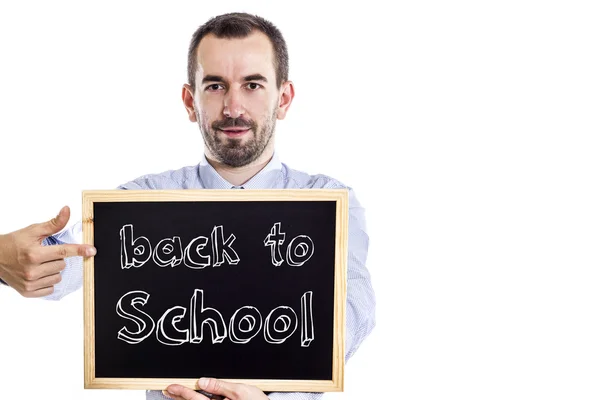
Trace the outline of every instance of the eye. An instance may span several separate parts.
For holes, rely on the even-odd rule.
[[[225,88],[223,86],[222,84],[212,84],[207,86],[206,86],[205,90],[208,91],[217,91]]]
[[[250,82],[247,84],[247,88],[252,91],[258,90],[258,89],[262,87],[260,84],[254,82]]]

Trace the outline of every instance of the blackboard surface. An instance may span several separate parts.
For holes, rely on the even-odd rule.
[[[237,201],[232,193],[226,201],[93,201],[93,242],[98,251],[94,258],[93,279],[93,362],[94,378],[139,379],[197,379],[204,376],[235,380],[330,381],[334,379],[335,278],[338,202],[330,200]]]

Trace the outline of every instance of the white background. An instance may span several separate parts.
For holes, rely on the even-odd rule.
[[[593,1],[426,1],[397,3],[394,10],[379,0],[353,6],[334,2],[160,1],[74,2],[56,1],[3,2],[0,6],[0,233],[52,218],[63,205],[71,205],[74,223],[81,212],[81,190],[113,188],[140,175],[196,164],[203,148],[197,125],[189,123],[179,97],[186,75],[186,50],[193,30],[211,16],[235,10],[254,12],[275,22],[288,40],[296,97],[287,118],[278,124],[277,145],[282,160],[293,168],[332,176],[353,187],[366,210],[371,243],[368,264],[377,296],[377,327],[346,366],[346,392],[324,396],[329,399],[598,399],[600,395],[600,195],[599,184],[600,160],[600,14]],[[58,302],[23,299],[10,289],[0,288],[0,399],[144,399],[143,392],[83,390],[83,311],[81,290]]]

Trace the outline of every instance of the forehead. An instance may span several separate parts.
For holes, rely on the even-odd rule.
[[[197,73],[201,78],[206,75],[217,75],[232,80],[239,79],[252,74],[261,74],[271,81],[275,82],[275,75],[273,47],[268,37],[262,32],[256,31],[243,38],[218,38],[212,34],[205,36],[200,42],[197,52],[198,69]]]

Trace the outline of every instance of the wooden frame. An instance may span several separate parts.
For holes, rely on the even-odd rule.
[[[347,273],[348,191],[341,189],[286,189],[240,190],[203,189],[199,190],[128,190],[82,191],[82,211],[83,243],[94,245],[94,222],[93,205],[97,202],[142,202],[185,201],[320,201],[327,200],[336,202],[335,276],[334,281],[334,311],[332,369],[332,380],[260,380],[254,379],[242,380],[238,379],[229,381],[257,386],[264,391],[292,391],[315,392],[343,391],[345,350],[345,314]],[[171,384],[178,384],[197,389],[196,385],[197,379],[129,378],[97,378],[95,374],[94,268],[94,257],[84,259],[84,387],[88,389],[147,389],[162,390]]]

